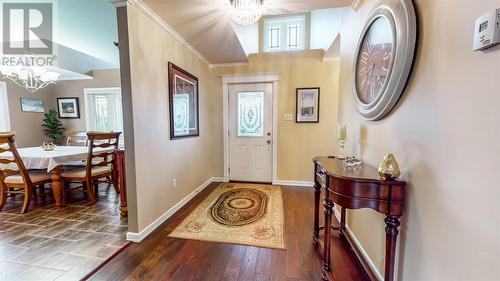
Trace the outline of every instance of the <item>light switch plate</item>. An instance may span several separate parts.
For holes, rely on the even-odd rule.
[[[293,114],[284,114],[284,120],[287,121],[293,121]]]

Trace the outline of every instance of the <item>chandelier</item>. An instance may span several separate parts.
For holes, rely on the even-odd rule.
[[[262,15],[262,10],[263,0],[230,0],[231,4],[231,15],[234,22],[241,25],[249,25],[254,23],[258,21]]]
[[[5,77],[11,80],[19,86],[24,88],[28,91],[33,94],[37,91],[51,84],[55,84],[61,74],[55,72],[49,71],[42,67],[36,67],[26,66],[19,68],[1,68],[0,71]]]

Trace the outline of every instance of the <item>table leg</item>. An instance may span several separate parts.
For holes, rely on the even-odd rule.
[[[114,171],[118,186],[120,199],[120,214],[123,218],[128,216],[127,198],[126,187],[126,183],[124,151],[122,150],[115,150],[115,167]]]
[[[342,207],[341,206],[341,210],[340,227],[340,234],[343,235],[346,227],[346,208]]]
[[[324,237],[324,250],[323,257],[322,276],[322,280],[329,281],[328,274],[331,270],[331,259],[330,252],[331,244],[332,216],[333,212],[334,204],[331,200],[326,197],[323,203],[324,207],[325,220]]]
[[[56,167],[51,171],[52,187],[54,197],[56,202],[56,207],[60,207],[64,205],[63,190],[64,186],[61,177],[62,167]]]
[[[386,232],[386,249],[385,272],[385,281],[394,281],[394,267],[395,259],[396,245],[397,237],[399,233],[398,228],[400,224],[399,219],[396,217],[391,216],[387,216],[385,220],[386,226],[385,230]]]
[[[320,202],[321,186],[316,182],[314,185],[314,227],[313,238],[313,242],[316,246],[319,242],[319,208]]]

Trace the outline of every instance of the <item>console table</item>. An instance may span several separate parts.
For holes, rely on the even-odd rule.
[[[397,180],[384,180],[380,178],[377,169],[364,163],[353,167],[345,165],[343,160],[326,157],[318,157],[313,159],[315,168],[314,175],[314,227],[313,242],[323,247],[323,257],[322,274],[323,280],[332,280],[332,270],[330,254],[332,219],[334,204],[341,206],[340,232],[345,236],[345,209],[354,209],[369,208],[386,215],[385,221],[386,243],[385,280],[390,281],[394,280],[394,269],[396,242],[400,223],[399,219],[403,214],[406,191],[406,182]],[[322,188],[324,192],[323,203],[324,207],[325,227],[319,227],[320,196]],[[320,241],[319,236],[320,230],[324,230],[324,241]]]

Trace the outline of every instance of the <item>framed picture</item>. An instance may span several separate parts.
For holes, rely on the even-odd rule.
[[[170,124],[170,133],[171,139],[175,139],[199,136],[199,115],[198,92],[198,78],[173,64],[170,61],[168,65],[169,87],[169,102]]]
[[[20,100],[21,108],[22,112],[44,113],[45,111],[44,105],[44,101],[42,100],[26,98],[21,98]]]
[[[79,103],[79,99],[76,97],[72,97],[68,98],[57,98],[57,99],[59,118],[80,118]]]
[[[320,88],[298,88],[296,91],[296,123],[319,123],[319,116],[320,94]]]

